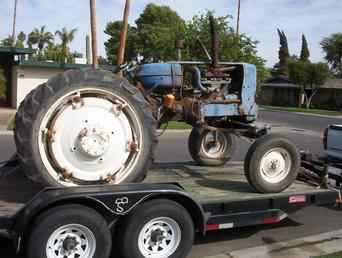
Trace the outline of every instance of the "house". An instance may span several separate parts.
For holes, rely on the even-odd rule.
[[[259,98],[260,104],[265,105],[276,106],[299,107],[302,101],[301,87],[292,83],[288,78],[284,77],[275,77],[268,80],[262,85],[261,89],[261,93]],[[324,85],[322,85],[316,95],[313,97],[312,104],[313,107],[318,108],[332,110],[342,110],[342,79],[328,79]]]
[[[6,85],[7,99],[2,103],[0,103],[1,106],[9,107],[17,109],[28,93],[41,84],[45,83],[50,78],[69,69],[80,69],[88,67],[90,66],[86,64],[66,64],[43,61],[36,61],[28,59],[29,56],[36,52],[31,49],[27,49],[7,47],[0,47],[0,66],[2,66],[4,70],[5,76],[7,82]],[[114,71],[115,67],[113,66],[103,66],[100,68],[108,70]]]

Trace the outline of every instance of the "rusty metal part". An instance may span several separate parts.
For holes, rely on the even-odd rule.
[[[55,138],[56,131],[54,130],[49,129],[45,129],[43,133],[46,135],[47,139],[47,140],[49,143],[53,143],[55,141],[54,136]]]
[[[175,101],[175,96],[172,94],[166,94],[168,95],[164,96],[163,103],[163,105],[165,108],[172,109],[174,105]]]
[[[214,17],[211,14],[209,18],[210,20],[210,26],[211,38],[212,44],[211,42],[212,54],[212,65],[215,69],[216,68],[218,67],[219,59],[219,38],[217,30],[217,24]]]
[[[71,104],[73,109],[76,109],[84,106],[84,104],[85,104],[83,99],[80,94],[80,93],[77,94],[71,97]]]
[[[83,138],[83,137],[87,136],[88,132],[88,130],[89,129],[85,128],[81,130],[79,134],[79,138]]]
[[[61,172],[61,174],[64,180],[70,180],[73,176],[71,172],[70,172],[66,169],[62,169]]]
[[[138,144],[132,141],[133,142],[128,142],[127,145],[127,150],[130,152],[137,152],[139,151]]]
[[[177,39],[176,42],[176,51],[177,61],[181,61],[182,59],[182,49],[186,48],[185,47],[185,41],[181,39]]]

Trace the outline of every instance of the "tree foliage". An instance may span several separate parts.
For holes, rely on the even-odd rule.
[[[2,40],[1,39],[0,46],[9,47],[13,45],[13,40],[12,36],[8,36],[8,37]]]
[[[117,56],[120,44],[121,33],[123,25],[122,21],[117,21],[108,23],[104,32],[110,37],[105,43],[105,47],[107,56],[110,63],[115,64],[117,63]],[[126,49],[125,54],[125,60],[130,60],[134,58],[139,51],[137,31],[136,27],[128,26],[127,41]]]
[[[297,85],[301,86],[302,92],[305,97],[306,108],[310,108],[312,99],[316,94],[320,88],[326,81],[329,77],[329,67],[324,63],[312,63],[300,60],[298,61],[290,61],[288,66],[289,70],[289,76],[291,81]]]
[[[207,58],[204,52],[199,46],[197,39],[199,37],[208,50],[211,48],[210,17],[213,13],[209,11],[204,14],[194,16],[191,21],[186,22],[179,17],[177,13],[170,9],[169,7],[150,4],[146,8],[137,21],[137,27],[130,26],[128,32],[128,37],[126,51],[126,60],[134,59],[139,53],[147,59],[166,61],[175,60],[176,56],[175,42],[179,39],[184,39],[185,43],[185,48],[183,51],[183,60],[206,60]],[[234,29],[230,24],[231,16],[216,17],[216,26],[220,42],[219,56],[222,61],[243,62],[248,62],[256,65],[258,70],[258,78],[259,82],[265,80],[270,74],[268,70],[265,66],[266,61],[257,55],[257,46],[258,42],[243,34],[237,38]],[[119,47],[119,42],[122,25],[119,21],[108,23],[105,33],[110,36],[109,40],[105,43],[107,55],[109,60],[115,63],[117,51]]]
[[[302,35],[302,45],[300,57],[300,60],[305,62],[309,62],[310,54],[310,53],[307,40],[305,36],[306,35]]]
[[[279,56],[279,63],[276,64],[274,68],[274,74],[278,76],[286,76],[286,78],[289,74],[288,67],[289,60],[290,58],[290,54],[289,50],[287,37],[284,31],[282,31],[279,29],[277,29],[280,41]]]
[[[153,4],[148,4],[145,9],[136,22],[137,27],[138,41],[140,46],[141,54],[146,58],[152,58],[156,60],[166,60],[175,59],[175,43],[176,39],[183,39],[185,34],[186,28],[185,22],[177,13],[167,6],[160,6]]]
[[[35,45],[39,46],[38,47],[39,52],[41,53],[46,45],[50,43],[54,40],[52,33],[45,30],[46,28],[47,27],[43,26],[39,29],[40,28],[34,28],[34,30],[29,34],[27,43],[30,48],[31,48]]]
[[[3,68],[0,65],[0,99],[6,98],[6,79],[5,77]]]
[[[337,76],[342,79],[342,33],[335,33],[337,34],[333,34],[329,37],[323,39],[321,43],[321,45],[325,53],[325,59],[327,60],[331,67],[332,72]]]

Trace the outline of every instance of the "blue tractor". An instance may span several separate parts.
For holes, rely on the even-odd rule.
[[[257,81],[256,67],[252,64],[223,62],[219,61],[218,37],[215,28],[215,21],[211,17],[212,43],[211,55],[199,39],[199,45],[208,56],[208,60],[196,62],[179,60],[172,62],[139,64],[132,66],[118,66],[123,76],[98,69],[72,70],[56,76],[30,93],[22,103],[17,113],[15,137],[19,158],[26,169],[27,176],[33,180],[47,185],[70,186],[96,184],[117,184],[143,181],[152,161],[157,140],[156,130],[165,126],[169,121],[183,121],[193,127],[188,141],[189,151],[196,162],[203,166],[221,166],[230,160],[235,149],[235,136],[244,137],[252,140],[260,138],[251,149],[245,167],[247,179],[259,192],[279,192],[289,186],[295,178],[299,160],[298,152],[288,141],[278,137],[267,137],[267,128],[258,128],[253,123],[257,118],[258,109],[255,101]]]

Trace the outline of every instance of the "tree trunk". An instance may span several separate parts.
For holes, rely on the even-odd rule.
[[[311,107],[312,101],[314,96],[317,94],[318,90],[317,88],[316,90],[314,90],[310,96],[305,95],[306,97],[306,109],[310,109]]]

